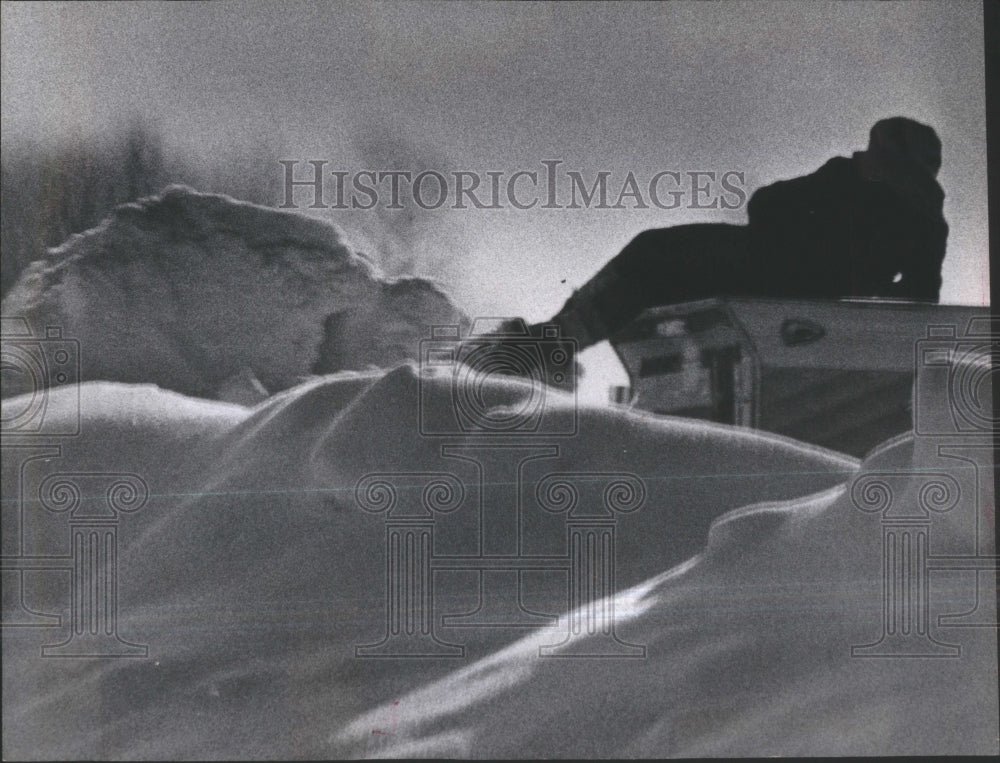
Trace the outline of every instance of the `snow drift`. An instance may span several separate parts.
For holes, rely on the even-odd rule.
[[[332,224],[294,212],[271,209],[173,185],[159,196],[120,206],[96,228],[73,237],[27,269],[2,302],[3,316],[25,317],[38,337],[50,326],[62,327],[63,335],[79,340],[82,379],[154,384],[188,394],[255,402],[268,392],[288,388],[310,374],[374,366],[384,368],[413,356],[427,324],[462,322],[465,316],[438,287],[424,278],[382,279],[370,262],[350,249]],[[5,396],[19,392],[12,379],[5,379]]]
[[[377,641],[384,623],[384,520],[359,509],[354,500],[357,481],[370,472],[451,471],[463,477],[469,501],[457,515],[468,518],[503,485],[480,485],[470,464],[442,462],[440,441],[421,436],[416,420],[422,385],[410,366],[383,376],[363,375],[317,380],[282,393],[256,409],[199,401],[147,387],[83,384],[81,436],[65,441],[59,458],[21,463],[28,453],[4,451],[5,512],[17,505],[18,490],[32,496],[47,473],[107,471],[140,474],[150,488],[148,505],[121,523],[119,632],[124,639],[149,646],[149,659],[65,660],[40,658],[38,646],[63,640],[58,630],[4,629],[5,753],[12,756],[245,756],[330,755],[329,736],[355,715],[455,668],[455,660],[356,660],[355,646]],[[837,483],[856,462],[792,443],[723,428],[582,410],[579,437],[567,439],[545,471],[625,470],[647,480],[648,504],[622,527],[621,585],[632,585],[687,558],[701,546],[712,518],[749,500],[783,499]],[[66,519],[35,507],[26,511],[26,553],[66,553]],[[32,611],[67,613],[66,580],[57,573],[25,573],[25,599]],[[516,628],[442,631],[442,638],[466,642],[470,659],[484,656],[525,632]],[[461,613],[476,607],[476,586],[462,579],[434,603],[441,612]],[[426,379],[423,404],[435,410],[450,407],[451,387],[444,379]],[[566,598],[556,585],[536,589],[533,607],[558,615]],[[488,392],[500,403],[516,404],[526,393],[526,384],[493,382]],[[72,396],[53,392],[47,416],[74,416]],[[551,404],[569,412],[573,401],[553,393]],[[713,478],[733,471],[732,463],[740,466],[721,491]],[[4,514],[5,529],[18,519]]]
[[[791,501],[751,506],[720,516],[709,533],[707,548],[691,561],[619,595],[619,634],[628,642],[648,644],[648,660],[628,661],[538,659],[538,647],[547,640],[541,632],[427,687],[413,691],[362,716],[333,737],[338,755],[430,757],[683,757],[997,754],[996,597],[992,571],[977,586],[973,572],[933,582],[929,598],[936,615],[948,611],[960,627],[942,628],[922,642],[912,655],[891,655],[880,622],[885,593],[878,523],[851,500],[851,488],[872,475],[920,473],[930,459],[914,460],[912,436],[904,436],[869,457],[849,484]],[[939,550],[969,536],[975,479],[965,483],[966,498],[951,522],[935,523]]]
[[[419,375],[406,364],[388,373],[340,374],[297,385],[253,409],[191,398],[149,387],[102,383],[82,384],[78,411],[70,389],[52,392],[46,413],[54,422],[79,416],[81,434],[45,451],[43,442],[3,448],[4,555],[67,555],[67,516],[41,510],[34,499],[53,475],[110,472],[139,476],[149,488],[147,504],[119,522],[118,636],[149,649],[146,659],[46,659],[39,649],[71,637],[69,574],[56,571],[5,572],[4,623],[36,613],[61,614],[61,622],[46,628],[3,628],[4,757],[225,758],[412,754],[481,756],[947,752],[996,752],[996,655],[993,631],[955,628],[947,640],[962,644],[961,660],[852,660],[851,646],[877,640],[881,599],[880,521],[850,503],[851,485],[867,473],[924,466],[937,457],[901,440],[864,462],[781,438],[717,425],[588,408],[578,410],[577,435],[544,442],[518,442],[516,491],[473,431],[446,440],[420,433],[424,415],[439,424],[453,413],[454,392],[447,376]],[[567,610],[566,582],[557,570],[504,578],[491,588],[470,569],[435,573],[434,624],[441,643],[464,645],[464,658],[364,659],[355,650],[383,638],[387,625],[387,517],[359,506],[359,485],[372,473],[416,477],[445,472],[458,477],[457,499],[436,526],[441,557],[475,551],[482,507],[516,502],[542,553],[565,542],[565,517],[553,521],[531,498],[547,474],[629,474],[645,485],[645,504],[618,520],[617,629],[622,641],[646,647],[645,659],[546,659],[538,646],[559,642],[565,626],[460,628],[442,618],[480,611],[515,592],[529,611],[557,616]],[[523,382],[490,378],[481,390],[495,414],[519,410],[535,391]],[[933,593],[953,612],[973,609],[976,587],[960,572]],[[545,400],[555,431],[576,414],[571,397],[548,389]],[[968,530],[968,514],[955,510],[954,528],[935,528],[941,540]],[[982,590],[987,609],[995,592]]]

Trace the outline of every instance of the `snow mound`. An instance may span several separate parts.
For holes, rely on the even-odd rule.
[[[521,654],[525,627],[459,627],[441,620],[519,600],[531,624],[542,618],[547,639],[559,638],[553,624],[568,604],[565,571],[501,575],[479,587],[475,570],[435,573],[435,628],[441,643],[464,646],[465,653],[418,659],[368,659],[357,657],[358,648],[378,643],[386,632],[387,514],[365,510],[358,487],[373,474],[393,473],[404,491],[429,475],[453,474],[460,500],[437,521],[435,555],[476,555],[478,543],[516,542],[503,522],[521,495],[524,554],[557,556],[566,546],[566,516],[542,512],[532,495],[546,475],[583,474],[580,489],[589,496],[586,477],[623,473],[645,485],[645,503],[618,520],[618,591],[654,578],[704,550],[713,520],[748,502],[785,500],[840,484],[858,467],[855,460],[786,440],[714,425],[585,408],[575,413],[570,395],[546,390],[553,431],[575,416],[576,436],[522,438],[491,449],[471,430],[443,439],[421,432],[421,414],[438,428],[453,414],[454,392],[448,377],[422,375],[406,364],[387,373],[342,374],[316,379],[273,396],[255,408],[187,398],[156,388],[104,383],[81,384],[78,411],[72,389],[52,392],[46,414],[56,430],[79,415],[80,435],[62,439],[56,451],[3,449],[4,552],[10,555],[68,559],[68,516],[41,510],[35,498],[54,473],[92,481],[103,472],[139,476],[149,493],[145,505],[118,522],[118,637],[149,649],[141,659],[46,659],[39,648],[66,641],[73,623],[67,574],[30,570],[4,579],[4,623],[43,612],[62,616],[47,628],[4,628],[4,757],[329,757],[352,745],[338,740],[352,720],[443,679],[466,663]],[[492,413],[520,409],[536,392],[523,382],[490,378],[482,389]],[[662,633],[645,633],[650,648],[672,642],[673,625],[662,624]],[[584,660],[581,669],[604,682],[602,661]],[[507,680],[537,669],[517,660]],[[103,495],[100,481],[90,488],[93,501]],[[524,755],[535,750],[519,733]],[[569,717],[588,717],[582,707]]]
[[[977,577],[969,557],[993,558],[992,505],[979,505],[977,479],[992,482],[990,462],[971,469],[975,447],[965,449],[965,465],[914,446],[913,436],[904,436],[873,452],[847,484],[794,500],[751,506],[725,514],[712,525],[706,550],[692,560],[616,596],[617,634],[623,642],[646,646],[645,660],[540,659],[539,647],[552,641],[542,630],[431,685],[401,696],[365,714],[331,736],[334,756],[501,757],[690,757],[860,755],[998,754],[996,592],[992,570]],[[942,560],[955,552],[966,569],[932,575],[924,602],[930,612],[905,611],[919,576],[920,555],[898,557],[916,573],[893,578],[893,557],[884,557],[883,535],[914,551],[902,533],[916,537],[924,519],[913,517],[922,485],[953,483],[956,504],[931,521],[930,555]],[[601,637],[583,635],[561,647],[578,651]],[[943,510],[942,491],[922,496]],[[883,498],[889,506],[882,521],[868,509],[881,509]],[[895,615],[895,641],[884,614]],[[976,541],[984,509],[988,526]],[[979,444],[979,458],[990,451]]]
[[[44,337],[47,326],[61,327],[64,336],[78,340],[82,379],[154,384],[187,394],[252,403],[268,392],[288,388],[308,375],[371,366],[386,368],[415,355],[428,324],[464,322],[465,316],[435,284],[422,278],[383,280],[372,263],[346,246],[334,225],[295,212],[271,209],[173,185],[160,195],[117,207],[98,227],[73,237],[28,268],[3,301],[2,315],[27,319],[36,336]],[[5,396],[21,391],[5,379]]]

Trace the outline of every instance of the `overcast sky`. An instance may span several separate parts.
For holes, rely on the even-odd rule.
[[[747,189],[813,170],[831,156],[862,148],[874,120],[901,113],[935,125],[944,141],[945,214],[951,226],[942,301],[977,303],[987,295],[985,135],[981,2],[935,3],[695,3],[599,5],[235,3],[181,4],[6,4],[3,8],[3,125],[5,137],[106,131],[137,113],[159,126],[167,142],[201,153],[267,139],[297,159],[328,159],[332,168],[359,170],[384,148],[394,164],[433,164],[449,170],[541,169],[541,159],[563,159],[565,169],[614,172],[611,186],[631,169],[642,181],[663,170],[745,171]],[[412,244],[429,251],[461,251],[466,267],[454,284],[470,309],[524,313],[536,319],[549,313],[641,228],[711,220],[744,221],[745,210],[645,210],[440,210]],[[364,244],[364,219],[325,211]]]

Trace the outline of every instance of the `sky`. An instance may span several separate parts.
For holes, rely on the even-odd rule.
[[[642,185],[659,172],[742,172],[745,190],[813,171],[829,158],[865,148],[870,126],[880,118],[903,114],[935,126],[944,144],[941,181],[950,236],[943,274],[942,303],[981,304],[989,301],[982,3],[970,2],[583,3],[549,4],[461,3],[199,3],[165,4],[4,3],[2,9],[2,124],[5,141],[106,133],[137,115],[157,128],[167,145],[208,160],[235,146],[276,145],[290,160],[325,160],[337,170],[434,168],[444,172],[543,171],[541,160],[558,160],[587,179],[608,170],[615,191],[630,170]],[[544,319],[641,229],[695,222],[745,222],[745,204],[734,209],[691,209],[686,199],[680,208],[564,209],[411,209],[394,216],[378,210],[318,210],[362,249],[377,247],[386,229],[430,263],[469,313]]]

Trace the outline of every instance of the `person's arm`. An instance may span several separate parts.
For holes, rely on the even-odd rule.
[[[850,187],[850,161],[839,156],[830,160],[814,173],[806,176],[780,181],[758,189],[751,197],[747,207],[749,227],[759,251],[807,254],[816,242],[808,239],[817,235],[831,215],[836,216]]]
[[[767,186],[762,187],[752,194],[747,209],[749,226],[759,231],[771,231],[780,230],[782,222],[786,219],[808,213],[812,200],[810,176],[780,181]]]
[[[903,270],[901,280],[893,284],[891,296],[904,299],[938,302],[942,282],[941,269],[946,250],[948,225],[942,218],[930,221],[927,231],[917,241],[911,255],[911,265]]]

